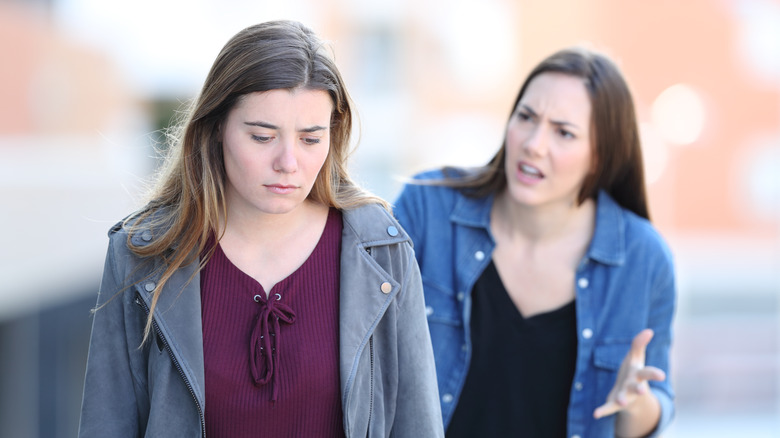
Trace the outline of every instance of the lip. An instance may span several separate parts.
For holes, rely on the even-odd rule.
[[[265,184],[264,186],[271,192],[277,194],[288,194],[296,190],[298,187],[294,185],[274,184]]]
[[[542,181],[545,177],[544,173],[536,166],[530,163],[524,161],[520,161],[517,165],[515,174],[518,181],[524,184],[531,185],[535,185]]]

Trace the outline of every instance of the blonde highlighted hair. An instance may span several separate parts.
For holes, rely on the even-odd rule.
[[[156,306],[165,284],[178,269],[200,259],[200,268],[204,266],[214,249],[205,247],[211,234],[221,238],[220,219],[226,216],[225,186],[226,176],[219,128],[238,101],[250,93],[281,89],[293,90],[298,88],[327,91],[333,102],[330,131],[330,148],[324,164],[308,197],[312,201],[331,207],[347,209],[370,203],[378,203],[389,209],[385,201],[361,189],[350,179],[347,169],[347,159],[351,151],[352,111],[349,97],[340,73],[322,41],[306,26],[294,21],[271,21],[249,27],[239,32],[226,43],[213,64],[200,93],[185,113],[178,127],[169,132],[169,151],[145,207],[124,221],[128,232],[127,245],[132,252],[142,258],[160,258],[163,262],[159,280],[154,291],[143,339],[148,339]],[[151,228],[156,237],[147,245],[133,245],[132,236]]]

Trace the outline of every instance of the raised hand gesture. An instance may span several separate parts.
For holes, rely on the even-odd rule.
[[[615,383],[607,398],[606,402],[594,410],[593,414],[596,419],[617,413],[619,414],[616,420],[616,432],[620,436],[641,436],[650,432],[656,425],[660,416],[660,407],[657,400],[650,390],[648,381],[665,381],[666,375],[663,370],[652,366],[645,366],[646,348],[655,333],[650,329],[644,329],[634,337],[630,350],[623,360]]]

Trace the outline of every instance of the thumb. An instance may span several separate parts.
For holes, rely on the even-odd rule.
[[[646,348],[649,343],[653,337],[654,333],[652,329],[647,328],[639,332],[634,338],[631,345],[630,351],[630,355],[632,362],[639,362],[644,363]]]

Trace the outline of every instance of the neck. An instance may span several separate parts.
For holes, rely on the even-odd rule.
[[[249,245],[274,245],[278,242],[289,241],[291,236],[296,236],[304,230],[311,228],[312,222],[318,217],[327,216],[328,207],[308,201],[304,202],[292,211],[284,214],[254,214],[250,215],[228,209],[228,217],[223,219],[226,223],[225,236],[239,239]]]
[[[539,206],[529,206],[516,202],[506,190],[496,196],[491,213],[491,227],[494,232],[513,240],[524,240],[530,243],[540,243],[573,235],[579,235],[589,240],[592,234],[595,221],[595,200],[589,199],[577,206],[576,202],[551,204]]]

